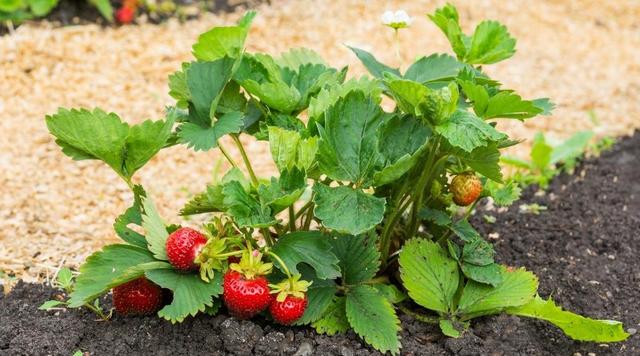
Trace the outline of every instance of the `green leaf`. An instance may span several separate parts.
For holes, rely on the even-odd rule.
[[[241,54],[248,31],[252,21],[256,14],[254,11],[248,11],[239,22],[238,26],[224,27],[216,27],[200,35],[197,41],[193,46],[193,54],[198,60],[205,61],[214,61],[223,57],[238,58]]]
[[[188,103],[191,99],[191,95],[187,84],[186,71],[192,63],[186,62],[182,64],[182,68],[174,73],[169,75],[168,79],[169,83],[169,95],[173,98],[177,100],[177,106],[184,108],[188,107]]]
[[[457,77],[459,72],[465,65],[452,56],[445,54],[433,54],[427,57],[422,57],[412,64],[407,70],[403,78],[424,84],[432,82],[446,81]]]
[[[379,146],[381,155],[385,158],[384,168],[380,171],[374,174],[374,185],[379,186],[390,183],[400,178],[414,166],[422,156],[428,146],[428,141],[431,136],[431,131],[423,124],[414,117],[403,117],[395,116],[385,123],[381,128],[379,141],[386,143]]]
[[[365,187],[371,185],[373,175],[383,159],[378,151],[378,128],[383,121],[385,114],[375,100],[361,92],[355,91],[338,100],[335,105],[329,108],[325,114],[325,126],[319,131],[321,136],[318,159],[320,170],[333,180],[350,181]]]
[[[287,266],[291,273],[295,274],[298,273],[297,265],[301,263],[306,263],[315,270],[317,278],[322,279],[334,279],[340,276],[340,270],[338,264],[338,259],[332,251],[329,236],[325,235],[318,231],[301,231],[287,234],[279,238],[273,248],[273,252],[279,256]],[[275,265],[280,268],[280,264],[276,262]]]
[[[283,52],[280,56],[276,61],[277,64],[282,67],[287,67],[295,71],[300,67],[306,65],[316,65],[328,66],[321,56],[316,52],[310,49],[306,48],[290,48],[287,52]]]
[[[224,204],[227,209],[227,213],[231,215],[236,221],[239,226],[243,227],[266,228],[278,222],[272,217],[270,208],[262,204],[254,197],[245,191],[241,183],[237,181],[233,181],[224,185],[223,190],[224,200]]]
[[[335,295],[338,289],[334,281],[330,279],[321,280],[317,278],[315,272],[309,266],[301,265],[300,270],[303,279],[312,282],[308,289],[307,294],[308,303],[303,316],[299,320],[295,322],[295,325],[305,325],[316,321],[322,317],[332,303]]]
[[[386,202],[385,198],[377,197],[366,193],[358,189],[357,190],[347,186],[333,187],[329,187],[320,183],[316,183],[313,188],[315,195],[313,200],[316,205],[314,209],[314,215],[322,221],[323,226],[338,232],[356,235],[370,230],[383,220]]]
[[[318,333],[322,334],[333,335],[346,332],[349,328],[349,322],[346,315],[346,297],[342,296],[335,296],[321,317],[312,323],[312,325]]]
[[[224,201],[223,189],[222,185],[208,185],[205,192],[203,192],[195,196],[181,209],[180,214],[183,216],[200,214],[204,213],[224,211],[225,210]]]
[[[489,103],[489,94],[487,90],[483,85],[477,84],[471,81],[465,80],[460,80],[459,83],[464,93],[467,98],[473,105],[474,112],[479,116],[482,117],[486,111]]]
[[[502,91],[489,98],[486,109],[480,116],[485,119],[500,118],[512,118],[522,120],[533,117],[543,112],[543,110],[536,106],[533,101],[524,100],[518,95],[510,91]]]
[[[519,199],[521,193],[521,189],[518,184],[514,181],[510,181],[504,184],[500,184],[493,182],[487,182],[484,187],[497,205],[502,206],[509,206]]]
[[[372,286],[377,290],[379,294],[383,295],[391,304],[396,304],[403,301],[408,297],[404,293],[399,290],[396,286],[392,284],[387,284],[377,283]]]
[[[534,137],[532,148],[530,154],[531,160],[533,164],[538,170],[542,171],[550,167],[551,160],[551,156],[553,149],[546,141],[542,132],[538,132]]]
[[[378,272],[380,265],[380,253],[376,247],[375,234],[370,236],[365,235],[353,236],[338,236],[333,238],[332,243],[334,255],[338,256],[340,268],[342,272],[342,281],[345,286],[354,285],[371,280]]]
[[[276,165],[281,172],[288,169],[290,170],[296,167],[308,171],[314,165],[319,143],[317,137],[302,138],[299,132],[288,130],[273,126],[269,126],[268,130],[271,154]]]
[[[141,226],[142,222],[142,207],[141,198],[147,195],[144,190],[139,184],[133,187],[134,199],[133,205],[126,210],[123,214],[117,217],[113,225],[114,231],[126,242],[132,245],[144,248],[148,247],[146,239],[143,235],[128,227],[129,224],[133,224]]]
[[[481,237],[477,231],[470,224],[467,219],[457,220],[451,227],[451,230],[461,239],[466,242],[470,242],[477,239],[481,239]]]
[[[397,68],[392,68],[376,60],[376,58],[370,53],[361,49],[353,47],[347,47],[352,50],[365,67],[374,77],[382,79],[384,73],[390,73],[398,77],[402,76]]]
[[[244,125],[244,118],[241,112],[230,112],[220,117],[217,121],[213,122],[213,126],[208,126],[204,127],[197,124],[187,122],[181,125],[178,134],[179,142],[187,144],[187,147],[192,148],[197,151],[205,151],[218,147],[218,140],[224,136],[231,133],[239,133]]]
[[[559,162],[566,162],[576,158],[583,154],[591,139],[595,134],[591,131],[583,131],[575,134],[561,144],[553,148],[550,159],[550,164],[555,164]]]
[[[308,126],[311,131],[316,129],[316,122],[324,125],[324,116],[327,109],[335,104],[339,99],[344,97],[349,93],[353,91],[361,91],[379,103],[381,99],[382,88],[380,86],[378,81],[367,76],[363,76],[358,79],[353,78],[342,84],[331,84],[320,90],[318,94],[310,99],[308,111],[309,122]]]
[[[383,353],[390,352],[393,354],[399,354],[400,344],[398,333],[400,329],[400,322],[392,306],[386,298],[369,285],[359,285],[349,289],[346,299],[346,313],[349,323],[355,332],[373,347]]]
[[[469,38],[463,34],[459,22],[459,16],[455,6],[448,4],[445,6],[435,10],[434,14],[428,16],[441,30],[445,34],[458,58],[459,59],[463,59],[467,53]]]
[[[113,22],[113,13],[114,13],[113,9],[109,0],[89,0],[89,3],[93,4],[98,10],[103,17],[109,22]]]
[[[498,131],[493,127],[473,114],[465,111],[458,110],[446,121],[435,127],[436,132],[443,136],[451,145],[462,149],[467,152],[471,152],[478,147],[486,146],[490,143],[504,139],[506,135]]]
[[[451,337],[457,338],[461,336],[461,332],[455,328],[455,327],[451,320],[445,319],[441,319],[439,322],[439,326],[444,335]]]
[[[146,233],[146,239],[148,244],[148,248],[153,254],[156,259],[165,261],[168,260],[166,252],[166,241],[169,235],[166,228],[165,224],[159,214],[153,202],[150,198],[144,198],[142,202],[144,213],[142,217],[142,226]]]
[[[435,90],[413,81],[402,79],[387,79],[385,82],[402,111],[413,115],[425,117],[434,123],[442,122],[452,115],[456,111],[459,94],[457,85],[453,82],[441,89]]]
[[[292,171],[284,170],[279,178],[272,177],[270,183],[266,185],[262,183],[258,188],[258,194],[262,202],[270,206],[273,214],[277,214],[288,207],[294,204],[300,197],[305,190],[306,186],[306,176],[304,172],[295,168]]]
[[[493,264],[494,260],[493,257],[495,253],[492,245],[482,238],[478,238],[464,244],[464,245],[461,259],[465,262],[471,264],[479,266],[484,266],[488,265]]]
[[[39,17],[44,16],[48,14],[55,8],[58,3],[58,0],[30,0],[29,3],[30,9],[34,15]]]
[[[190,122],[205,127],[211,126],[218,102],[227,83],[232,77],[235,60],[228,57],[224,57],[211,62],[192,62],[186,70],[186,83],[189,90],[192,107],[190,105]]]
[[[425,308],[442,313],[449,313],[453,311],[454,305],[453,298],[460,283],[457,262],[448,257],[447,252],[434,242],[421,239],[412,239],[404,244],[399,257],[401,279],[411,299]]]
[[[61,305],[65,305],[66,303],[62,301],[54,300],[48,300],[38,307],[39,310],[43,310],[48,311]]]
[[[516,40],[511,37],[506,27],[498,22],[494,21],[482,21],[476,28],[472,37],[470,47],[465,57],[465,61],[470,64],[492,64],[509,58],[515,54],[515,50]]]
[[[242,92],[240,87],[238,83],[232,81],[228,82],[220,96],[218,100],[218,104],[216,108],[216,112],[219,116],[219,114],[225,114],[233,112],[246,112],[247,110],[248,100]]]
[[[108,114],[98,108],[91,111],[84,109],[78,110],[59,109],[57,114],[46,117],[47,126],[51,134],[56,137],[56,142],[62,149],[63,153],[75,160],[94,159],[102,160],[122,176],[126,176],[123,170],[124,156],[124,149],[129,131],[128,125],[120,120],[116,114],[112,113]]]
[[[508,271],[504,266],[502,269],[503,276],[503,280],[499,285],[495,287],[473,281],[468,281],[463,290],[458,306],[457,313],[468,319],[483,315],[494,314],[499,312],[508,307],[514,307],[523,305],[531,301],[537,292],[538,282],[537,278],[531,273],[522,268],[512,271]]]
[[[542,110],[543,111],[539,114],[542,115],[549,116],[555,108],[556,105],[548,98],[538,98],[540,99],[536,99],[532,100],[535,106]]]
[[[455,154],[461,158],[463,163],[467,165],[477,172],[495,182],[502,182],[503,175],[502,174],[500,164],[500,153],[495,144],[488,144],[487,146],[475,148],[473,151],[469,152],[460,151]]]
[[[1,2],[0,3],[0,11],[9,13],[16,12],[25,6],[25,4],[23,0],[5,0]]]
[[[73,285],[73,276],[71,271],[68,267],[64,267],[58,271],[56,279],[56,282],[58,286],[64,289],[68,289],[72,287]]]
[[[75,160],[96,159],[101,160],[111,167],[118,175],[127,180],[164,146],[171,133],[173,118],[165,121],[147,121],[131,127],[126,123],[121,121],[117,115],[113,113],[108,114],[98,108],[91,111],[85,109],[77,110],[60,109],[57,114],[47,116],[46,120],[48,128],[52,135],[56,137],[56,142],[62,149],[63,153]]]
[[[70,296],[69,303],[69,307],[79,307],[93,300],[113,287],[141,276],[145,272],[137,270],[133,273],[127,273],[129,269],[138,265],[156,261],[150,252],[145,249],[135,246],[120,244],[106,246],[100,251],[94,253],[86,259],[85,263],[79,268],[80,274],[76,279],[76,284],[73,292]]]
[[[504,275],[502,272],[502,267],[495,263],[489,264],[484,266],[480,266],[476,265],[470,263],[462,262],[461,267],[463,274],[469,279],[481,283],[489,285],[496,287],[504,280]]]
[[[626,340],[630,335],[623,330],[623,324],[617,321],[607,320],[596,320],[584,317],[564,310],[560,307],[556,305],[552,299],[545,300],[536,295],[536,297],[528,303],[520,306],[507,309],[506,312],[513,315],[528,317],[544,320],[549,322],[560,328],[565,334],[575,340],[597,342],[616,342]]]
[[[427,207],[425,207],[419,210],[419,216],[421,219],[430,221],[440,226],[447,226],[451,224],[452,220],[450,214],[444,211]]]
[[[222,293],[222,277],[220,273],[216,273],[213,279],[209,282],[203,281],[198,274],[188,274],[180,273],[171,269],[159,269],[146,272],[146,277],[163,288],[170,289],[173,293],[173,298],[171,304],[167,305],[157,313],[159,316],[174,323],[181,322],[188,316],[194,316],[199,312],[204,312],[207,306],[213,307],[213,298]]]

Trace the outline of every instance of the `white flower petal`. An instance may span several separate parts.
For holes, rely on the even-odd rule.
[[[386,11],[382,16],[382,20],[383,24],[388,25],[394,22],[394,13],[391,11]]]

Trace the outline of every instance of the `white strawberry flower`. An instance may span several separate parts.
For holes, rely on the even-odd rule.
[[[383,24],[396,30],[408,27],[412,25],[413,19],[403,10],[398,10],[394,12],[392,11],[386,11],[382,16],[382,20]]]

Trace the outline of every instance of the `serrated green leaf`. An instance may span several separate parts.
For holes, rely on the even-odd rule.
[[[299,320],[295,322],[295,325],[305,325],[314,322],[322,317],[327,309],[332,303],[334,297],[338,290],[334,280],[328,279],[319,279],[316,277],[316,273],[310,266],[304,265],[300,265],[298,269],[302,275],[302,279],[313,282],[308,288],[307,295],[308,303],[303,316]]]
[[[465,242],[469,242],[473,241],[477,239],[481,239],[480,235],[466,219],[462,219],[457,221],[451,226],[451,230],[461,239]]]
[[[213,307],[213,298],[222,293],[222,277],[220,273],[216,273],[213,279],[209,282],[203,281],[198,274],[188,274],[180,273],[171,269],[159,269],[149,271],[145,274],[148,279],[164,288],[170,289],[173,293],[173,298],[171,304],[167,305],[157,313],[159,316],[174,323],[181,322],[188,316],[194,316],[199,312],[204,312],[207,306]]]
[[[283,52],[280,56],[276,61],[277,64],[282,67],[287,67],[295,71],[300,67],[309,64],[313,65],[317,65],[328,66],[321,56],[316,52],[310,49],[306,48],[290,48],[287,52]]]
[[[184,216],[200,214],[204,213],[224,211],[225,207],[224,202],[223,188],[222,185],[208,185],[205,192],[203,192],[193,197],[180,211],[180,215]]]
[[[536,106],[533,101],[524,100],[518,95],[510,91],[502,91],[489,98],[485,111],[478,115],[485,119],[500,118],[512,118],[522,120],[533,117],[543,112],[543,110]]]
[[[213,119],[216,109],[219,100],[227,83],[231,78],[235,61],[233,58],[225,57],[209,62],[192,62],[185,72],[186,78],[186,82],[190,95],[190,104],[189,121],[203,127],[207,127],[212,126]]]
[[[98,10],[102,16],[103,17],[109,22],[113,22],[113,15],[114,11],[113,8],[108,0],[89,0],[89,3],[93,4]]]
[[[127,273],[127,270],[138,265],[156,261],[150,252],[145,249],[135,246],[120,244],[106,246],[101,250],[90,255],[86,260],[84,264],[79,267],[80,274],[76,279],[74,291],[70,294],[69,307],[79,307],[93,300],[113,287],[117,285],[136,278],[145,272],[133,273]]]
[[[285,170],[290,170],[295,167],[307,171],[314,165],[319,144],[317,137],[302,138],[299,132],[291,131],[278,127],[270,126],[268,129],[271,154],[276,165],[281,172]]]
[[[537,107],[543,111],[539,114],[542,115],[548,116],[551,115],[556,106],[549,98],[538,98],[540,99],[536,99],[532,100],[533,104]]]
[[[544,135],[539,131],[534,137],[532,148],[530,153],[531,161],[538,170],[542,171],[548,168],[550,164],[551,160],[551,156],[553,149],[546,141]]]
[[[239,22],[238,26],[222,27],[216,27],[200,35],[197,41],[193,46],[193,55],[198,59],[202,61],[214,61],[223,57],[238,58],[241,54],[248,31],[252,21],[256,14],[254,11],[248,11]]]
[[[151,251],[156,259],[167,261],[168,260],[166,252],[166,241],[169,235],[166,228],[165,224],[159,214],[153,202],[150,198],[142,198],[142,204],[144,212],[142,216],[142,227],[144,228],[149,251]]]
[[[55,8],[58,3],[58,0],[29,0],[29,6],[31,11],[36,17],[44,16],[48,14]]]
[[[191,95],[187,84],[186,71],[191,63],[186,62],[182,64],[182,69],[169,75],[168,79],[169,83],[169,95],[173,98],[177,100],[178,104],[176,104],[182,108],[186,108],[188,103],[187,102],[191,100]]]
[[[459,284],[459,276],[457,263],[448,256],[447,252],[434,242],[420,239],[414,239],[405,243],[399,256],[400,272],[403,284],[412,300],[428,309],[443,313],[449,313],[453,311],[454,305],[453,299]]]
[[[314,215],[322,221],[323,226],[341,233],[357,235],[370,230],[383,220],[386,202],[385,198],[377,197],[366,193],[358,189],[357,190],[347,186],[333,187],[329,187],[320,183],[316,183],[313,188],[315,195],[313,199],[315,204]]]
[[[560,307],[556,305],[552,299],[545,300],[536,295],[535,298],[528,303],[517,307],[507,308],[506,313],[514,315],[528,317],[544,320],[549,322],[560,328],[565,334],[575,340],[597,342],[616,342],[626,340],[630,335],[624,331],[622,322],[607,320],[596,320],[584,317],[564,310]]]
[[[306,177],[305,172],[294,167],[292,170],[284,170],[281,174],[279,178],[272,177],[269,184],[261,184],[258,188],[258,194],[262,202],[270,206],[273,214],[277,214],[293,204],[300,198],[306,187]]]
[[[333,247],[333,253],[338,257],[340,268],[342,272],[342,280],[344,285],[354,285],[371,280],[378,272],[380,265],[380,253],[376,247],[375,234],[370,236],[365,235],[353,236],[341,236],[333,237],[331,243]]]
[[[349,323],[355,332],[373,347],[383,353],[390,352],[393,354],[399,354],[400,348],[399,334],[400,326],[400,322],[393,308],[387,299],[372,287],[368,285],[359,285],[352,288],[347,292],[346,303],[346,313]]]
[[[413,115],[426,117],[430,122],[435,123],[444,121],[454,113],[457,107],[459,94],[457,85],[453,82],[446,86],[436,90],[416,82],[403,79],[388,79],[384,81],[401,109],[405,112]]]
[[[462,149],[467,152],[471,152],[478,147],[486,146],[490,143],[504,139],[506,135],[498,131],[493,127],[473,114],[465,111],[458,110],[446,121],[436,126],[435,130],[447,140],[451,145]]]
[[[248,100],[242,92],[240,87],[238,83],[232,81],[228,82],[220,96],[217,103],[216,112],[219,114],[225,114],[233,112],[243,112],[247,111]]]
[[[459,59],[463,59],[467,53],[469,38],[463,34],[459,22],[459,16],[455,6],[448,4],[443,7],[435,10],[434,14],[428,16],[441,30],[445,34],[458,58]]]
[[[221,116],[217,121],[213,122],[213,126],[201,126],[197,124],[188,122],[181,125],[178,134],[180,144],[181,143],[187,144],[187,147],[192,148],[196,151],[205,151],[218,147],[218,140],[224,136],[231,133],[239,133],[244,125],[244,118],[241,112],[231,112]]]
[[[465,65],[452,56],[445,54],[433,54],[427,57],[422,57],[412,64],[407,70],[403,78],[424,84],[430,82],[434,82],[450,80],[458,76],[459,72]]]
[[[469,263],[463,262],[461,264],[461,269],[464,275],[470,280],[489,285],[496,287],[503,281],[504,277],[501,266],[495,263],[489,264],[484,266],[480,266]]]
[[[377,290],[379,294],[383,295],[391,304],[396,304],[403,301],[408,297],[404,293],[399,290],[396,286],[392,284],[387,284],[377,283],[372,286]]]
[[[155,155],[163,148],[171,135],[174,119],[172,116],[168,116],[166,120],[162,121],[160,120],[156,121],[146,120],[140,124],[131,126],[126,140],[126,144],[124,152],[124,171],[128,176],[132,176],[136,171],[142,167]]]
[[[242,227],[266,228],[278,222],[272,217],[270,208],[262,204],[254,197],[245,191],[241,183],[237,181],[232,181],[224,185],[223,190],[224,200],[224,204],[227,209],[227,213],[233,217],[238,225]]]
[[[449,213],[441,210],[429,208],[430,207],[425,207],[419,210],[419,218],[430,221],[440,226],[447,226],[451,224],[452,220]]]
[[[439,322],[439,326],[443,334],[447,336],[457,338],[461,336],[461,334],[459,330],[457,330],[451,320],[445,319],[441,319]]]
[[[328,306],[322,316],[311,324],[319,334],[333,335],[346,332],[349,328],[349,322],[346,315],[346,297],[342,296],[336,296]]]
[[[340,276],[340,270],[338,264],[338,259],[332,251],[330,241],[330,237],[317,231],[300,231],[281,236],[273,247],[273,252],[279,256],[287,266],[291,273],[295,274],[298,273],[297,266],[301,263],[306,263],[315,270],[317,278],[322,279],[333,279]],[[280,264],[276,262],[275,265],[280,268]]]
[[[141,226],[142,222],[142,209],[141,198],[146,196],[146,193],[140,184],[133,187],[134,197],[134,201],[131,207],[130,207],[121,215],[117,217],[113,225],[114,231],[126,242],[132,245],[144,248],[147,248],[147,241],[143,235],[128,227],[129,224],[133,224]]]
[[[502,267],[503,281],[495,287],[473,281],[468,281],[463,290],[458,306],[457,313],[467,319],[479,316],[498,313],[508,307],[514,307],[524,305],[533,299],[537,291],[538,283],[536,276],[522,268],[516,270],[510,271]]]
[[[502,206],[509,206],[519,199],[521,193],[521,189],[518,184],[514,181],[510,181],[504,184],[500,184],[493,182],[487,182],[484,187],[497,205]]]
[[[479,147],[470,152],[465,152],[461,150],[455,154],[461,158],[463,162],[477,172],[495,182],[502,182],[503,175],[502,174],[500,164],[500,153],[495,144],[488,144],[487,146]]]
[[[474,112],[479,116],[482,117],[487,109],[489,101],[489,94],[487,90],[483,85],[477,84],[471,81],[465,80],[460,80],[459,83],[464,93],[467,98],[473,105]]]
[[[316,122],[324,126],[324,115],[328,108],[332,106],[341,98],[345,97],[349,92],[356,91],[361,91],[379,103],[381,98],[382,89],[377,81],[365,76],[358,78],[353,78],[342,84],[338,84],[328,85],[319,92],[316,96],[311,98],[308,109],[309,125],[309,130],[316,130]]]
[[[384,73],[391,73],[397,77],[401,76],[400,72],[397,68],[393,68],[386,65],[380,62],[370,53],[361,49],[353,47],[347,47],[355,53],[358,58],[369,72],[376,78],[383,78]]]
[[[461,259],[463,262],[479,266],[484,266],[488,265],[493,264],[495,252],[492,245],[485,240],[481,238],[477,238],[473,240],[464,244]]]
[[[469,49],[465,56],[465,62],[472,64],[492,64],[510,58],[515,52],[516,40],[511,37],[506,27],[498,22],[494,21],[482,21],[476,28],[472,37]]]
[[[59,287],[63,289],[67,289],[72,287],[73,277],[71,270],[67,267],[64,267],[58,271],[56,278],[56,283]]]
[[[383,158],[378,151],[378,128],[384,120],[385,114],[375,100],[361,92],[355,91],[338,100],[335,105],[329,108],[325,114],[325,126],[319,131],[321,136],[318,159],[320,170],[332,179],[353,182],[360,186],[367,187],[372,183],[372,177]]]

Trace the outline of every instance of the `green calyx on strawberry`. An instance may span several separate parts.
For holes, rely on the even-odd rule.
[[[457,175],[451,182],[449,189],[453,195],[453,201],[460,206],[467,206],[476,201],[482,192],[482,181],[472,172],[466,172]]]
[[[163,293],[160,287],[143,277],[138,278],[118,286],[113,289],[112,297],[115,310],[122,315],[148,315],[157,311],[163,305]]]
[[[270,305],[273,298],[270,292],[268,282],[265,276],[271,272],[272,268],[272,264],[262,262],[262,254],[257,251],[244,251],[241,259],[239,263],[232,263],[229,270],[225,274],[223,282],[223,299],[227,308],[232,315],[240,319],[246,319],[250,318],[266,309]]]
[[[306,309],[308,303],[306,293],[312,282],[301,280],[301,274],[296,274],[277,284],[269,285],[272,289],[271,293],[277,296],[271,303],[269,307],[270,313],[275,321],[284,325],[289,325],[300,319],[303,315]]]

